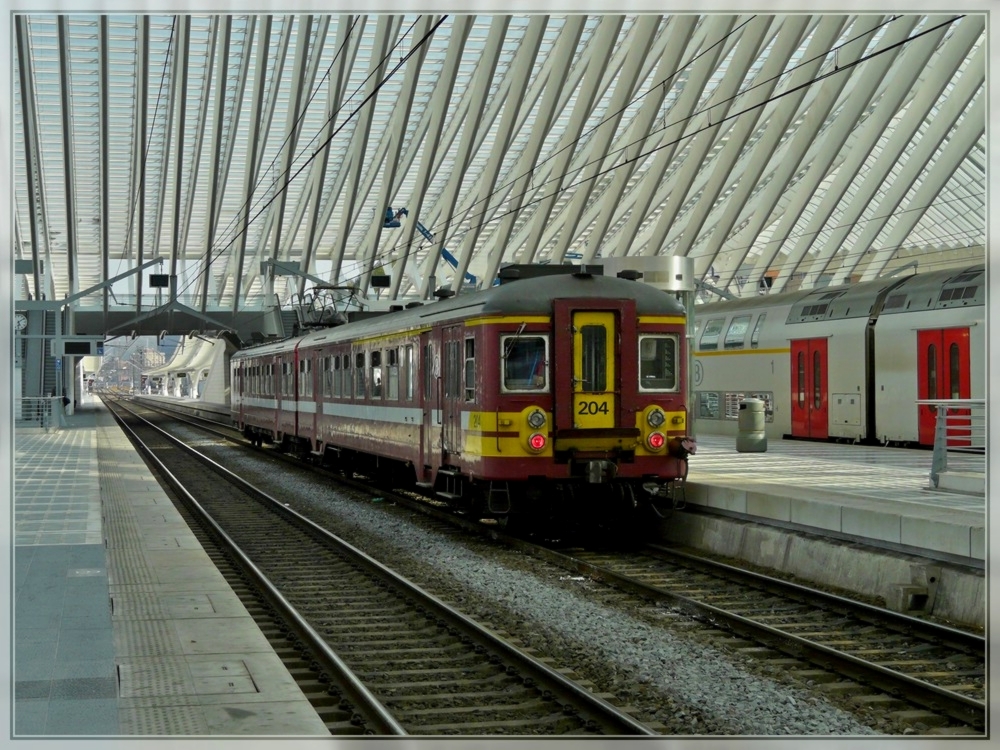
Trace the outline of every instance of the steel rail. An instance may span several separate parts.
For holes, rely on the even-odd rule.
[[[313,650],[321,664],[332,676],[338,687],[357,707],[367,712],[367,719],[376,733],[388,735],[406,735],[407,733],[393,715],[363,683],[288,601],[263,573],[244,553],[173,474],[120,416],[112,410],[113,415],[132,441],[153,464],[158,472],[235,558],[240,566],[264,594],[268,601],[292,627],[300,638]],[[179,441],[122,405],[130,414],[180,445]]]
[[[945,713],[953,718],[977,727],[985,726],[985,702],[974,699],[887,668],[700,601],[644,583],[599,565],[527,542],[514,540],[515,546],[550,562],[609,584],[652,601],[670,601],[689,611],[696,612],[708,620],[797,658],[804,658],[820,666],[868,684],[895,696],[905,693],[908,699],[933,711]],[[947,634],[962,632],[946,627]],[[785,582],[774,579],[772,587]],[[813,590],[799,586],[799,591],[808,592]],[[853,604],[850,600],[837,598],[842,602]]]
[[[403,596],[423,601],[425,607],[432,609],[473,642],[496,652],[523,670],[532,672],[544,688],[554,694],[584,705],[597,716],[612,735],[658,735],[653,730],[567,677],[486,630],[473,620],[347,542],[248,482],[231,471],[125,407],[122,407],[170,441],[243,490],[269,504],[277,511],[324,538],[351,557],[354,562],[387,581]]]

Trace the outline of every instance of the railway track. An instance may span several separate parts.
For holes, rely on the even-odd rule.
[[[534,544],[514,541],[515,545],[564,569],[603,582],[649,601],[661,603],[736,634],[750,650],[763,646],[820,669],[799,668],[800,676],[825,685],[825,691],[849,695],[855,704],[877,707],[905,721],[940,727],[949,724],[959,733],[965,727],[981,733],[985,725],[985,639],[975,634],[876,607],[800,585],[656,545],[637,552],[547,549]]]
[[[602,698],[503,640],[371,558],[260,491],[118,404],[111,408],[133,440],[165,473],[178,495],[188,498],[189,510],[205,517],[218,544],[223,544],[286,623],[289,638],[321,682],[329,682],[332,692],[346,697],[353,727],[377,734],[449,735],[651,735],[657,733]]]
[[[604,553],[588,549],[554,549],[501,534],[494,529],[487,532],[501,542],[567,570],[608,584],[642,600],[664,604],[695,619],[737,635],[732,647],[779,664],[802,680],[817,684],[819,691],[886,714],[899,724],[949,728],[956,733],[981,733],[985,725],[985,641],[981,636],[860,603],[824,592],[653,545],[645,551]],[[485,531],[481,525],[455,519],[469,530]],[[451,515],[422,507],[423,512],[447,518]]]

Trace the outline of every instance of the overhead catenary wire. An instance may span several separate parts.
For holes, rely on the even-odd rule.
[[[321,152],[323,148],[327,148],[334,137],[340,133],[342,128],[359,112],[361,107],[368,103],[381,86],[393,75],[399,70],[409,57],[407,54],[406,56],[401,58],[399,62],[387,76],[383,80],[372,94],[367,97],[360,105],[351,112],[347,119],[336,132],[321,145],[293,174],[286,175],[284,182],[279,186],[278,191],[288,189],[289,185],[316,156]],[[616,165],[610,169],[601,172],[588,179],[597,179],[613,169],[621,166],[625,164],[634,162],[637,160],[646,158],[652,153],[659,149],[664,148],[677,142],[678,141],[674,141],[670,144],[662,144],[652,149],[642,151],[625,160],[622,164]],[[561,175],[557,178],[552,178],[541,185],[534,185],[524,192],[527,192],[537,190],[548,182],[558,179],[561,180],[567,176],[575,173],[579,171],[579,167],[572,170],[568,170],[564,175]],[[854,63],[848,66],[840,67],[832,71],[828,71],[826,75],[830,75],[841,72],[864,62],[872,58],[875,55],[873,54]],[[257,221],[275,199],[276,195],[270,197],[259,211],[255,214],[250,222]],[[216,249],[214,256],[216,258],[226,251],[239,234],[239,233],[234,237],[229,239],[228,244],[220,244]],[[375,261],[383,260],[392,253],[398,253],[401,248],[398,245],[391,250],[388,250],[381,253],[375,253]],[[532,200],[521,206],[521,210],[535,203],[561,191],[556,191],[556,193],[549,193],[545,196]],[[420,239],[415,239],[413,243],[411,243],[409,247],[403,247],[406,256],[412,255],[413,253],[418,251],[413,250],[412,245],[420,243]],[[928,33],[933,29],[929,29],[921,32],[921,33],[902,41],[895,46],[909,42],[924,34]],[[584,181],[579,181],[565,186],[562,190],[569,190],[580,185]],[[731,119],[751,110],[747,109],[744,109],[731,115],[725,119]],[[511,212],[507,212],[505,213],[500,213],[490,218],[490,221],[496,221]],[[820,80],[822,80],[824,76],[820,76],[811,81],[801,85],[803,86],[812,85]],[[763,106],[780,97],[776,96],[770,98],[765,102],[758,106]],[[482,216],[490,210],[488,208],[481,213],[473,215],[473,219],[478,216]],[[487,200],[494,195],[504,189],[504,185],[499,189],[490,195],[486,200]],[[681,137],[684,138],[690,138],[697,133],[688,133]],[[629,148],[629,146],[633,146],[637,143],[641,143],[643,141],[636,141],[624,148]],[[485,221],[476,226],[482,226],[490,222]],[[446,19],[442,18],[439,22],[435,29]],[[592,131],[601,125],[599,124],[587,132],[594,132]],[[304,151],[300,151],[300,152],[296,159],[299,159]],[[316,139],[315,135],[314,138],[309,141],[311,145]],[[947,21],[946,23],[952,23],[958,18]],[[663,85],[664,82],[659,82],[655,85],[658,86]],[[739,95],[745,94],[747,91],[740,91]],[[783,92],[781,96],[786,95],[791,92]],[[875,54],[879,54],[889,50],[883,50]],[[894,19],[889,19],[884,23],[888,23]],[[786,71],[781,75],[786,75],[790,71]],[[355,278],[360,278],[362,274],[358,274]],[[648,91],[640,96],[644,96],[649,93]],[[677,123],[672,123],[666,126],[668,127]],[[537,164],[532,168],[537,170]],[[189,286],[195,281],[192,281],[187,285]],[[553,154],[548,157],[548,159],[552,158]],[[586,134],[580,137],[586,137]],[[939,24],[937,28],[943,24]],[[755,85],[763,85],[759,83]],[[280,177],[275,181],[280,180]],[[896,16],[892,18],[899,18]],[[690,60],[689,62],[685,64],[690,64]],[[243,229],[239,231],[242,233]],[[434,29],[430,32],[433,33]],[[565,147],[569,147],[570,144]]]

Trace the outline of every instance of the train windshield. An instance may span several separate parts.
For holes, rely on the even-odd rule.
[[[503,383],[504,391],[547,391],[547,338],[543,336],[504,336],[501,341],[501,347],[504,354],[503,372],[504,376]]]
[[[639,343],[639,386],[641,390],[651,391],[674,391],[678,389],[677,372],[678,367],[677,346],[677,336],[641,336]]]

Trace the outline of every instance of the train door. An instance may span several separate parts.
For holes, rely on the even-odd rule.
[[[970,339],[969,328],[917,330],[917,370],[919,399],[966,399],[971,397],[970,360]],[[936,422],[936,408],[926,405],[918,405],[918,440],[921,445],[933,445]],[[954,426],[948,429],[949,444],[953,446],[968,445],[968,410],[961,410],[952,421]]]
[[[463,377],[464,356],[463,352],[464,340],[464,325],[445,327],[442,331],[441,361],[442,459],[446,464],[451,456],[459,455],[462,450],[462,410],[464,402]]]
[[[439,360],[435,351],[435,345],[430,332],[424,332],[420,338],[420,371],[422,375],[420,385],[420,396],[422,407],[421,464],[425,471],[418,472],[418,479],[423,482],[429,479],[429,470],[440,465],[441,414],[439,405],[438,386]],[[438,460],[432,459],[437,454]]]
[[[634,429],[634,418],[623,413],[634,405],[623,402],[619,386],[627,369],[634,379],[635,362],[623,361],[619,353],[624,336],[635,345],[635,314],[633,301],[555,300],[555,331],[569,331],[571,336],[555,336],[555,382],[557,410],[554,417],[557,432],[576,430],[616,430],[623,426]],[[569,408],[557,408],[566,403]]]
[[[817,439],[826,439],[828,435],[829,404],[828,399],[828,373],[827,338],[822,338],[791,340],[791,420],[793,437]]]

